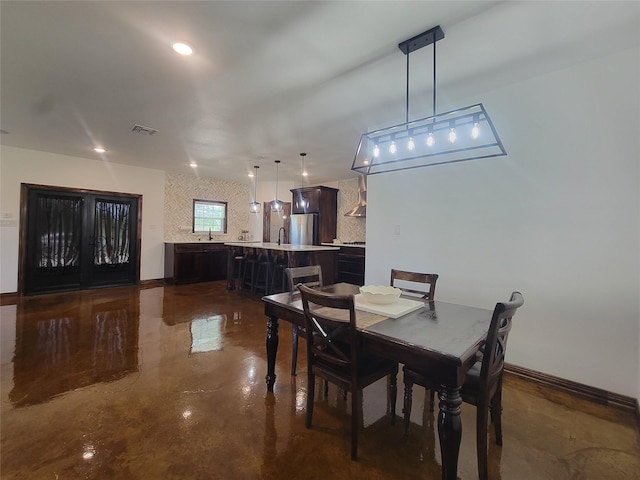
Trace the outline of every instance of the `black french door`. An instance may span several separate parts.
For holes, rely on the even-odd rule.
[[[133,284],[137,282],[139,267],[139,244],[138,219],[141,197],[133,195],[80,191],[69,189],[52,189],[45,187],[24,186],[26,190],[26,223],[25,242],[26,250],[23,254],[24,293],[30,294],[98,287]]]

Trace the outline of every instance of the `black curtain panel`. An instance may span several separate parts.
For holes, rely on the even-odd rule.
[[[38,266],[44,268],[52,268],[77,266],[79,262],[82,230],[82,200],[78,198],[69,198],[45,196],[39,196],[37,210],[38,241],[36,245],[38,260]]]
[[[94,263],[97,265],[112,265],[129,263],[130,258],[131,219],[130,212],[130,205],[127,203],[96,201],[95,208],[95,236]]]

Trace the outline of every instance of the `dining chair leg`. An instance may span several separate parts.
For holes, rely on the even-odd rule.
[[[361,406],[360,399],[362,395],[362,391],[356,388],[353,388],[352,392],[352,405],[351,414],[352,418],[351,427],[351,460],[357,460],[357,455],[358,437],[360,422],[361,410]]]
[[[307,397],[306,420],[306,427],[311,429],[312,423],[313,407],[314,403],[315,383],[315,376],[312,372],[308,372],[307,379],[308,377],[307,388]]]
[[[477,445],[477,459],[479,480],[488,480],[487,444],[488,422],[489,406],[483,402],[478,402],[476,415],[477,415],[476,427]]]
[[[412,391],[413,383],[405,377],[404,384],[404,403],[403,407],[404,423],[404,431],[405,435],[408,435],[410,423],[410,417],[412,406]]]
[[[491,401],[491,420],[494,425],[495,433],[495,440],[497,445],[502,445],[502,433],[501,420],[502,406],[501,402],[502,398],[502,379],[500,379],[495,393],[493,398]]]
[[[291,375],[294,376],[296,375],[297,360],[298,346],[298,326],[293,324],[292,333],[292,356]]]

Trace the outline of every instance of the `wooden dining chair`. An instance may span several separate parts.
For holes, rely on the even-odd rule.
[[[400,288],[404,294],[408,294],[425,300],[432,303],[435,299],[435,295],[436,283],[440,275],[436,274],[422,273],[391,269],[390,286]],[[404,380],[404,403],[403,407],[405,432],[408,432],[410,417],[407,413],[411,411],[412,403],[412,384],[411,379],[407,379],[405,373]],[[429,391],[430,397],[430,410],[434,411],[436,385],[423,385]],[[406,367],[402,367],[404,372]]]
[[[299,283],[298,287],[301,292],[305,321],[307,348],[307,400],[306,427],[311,429],[315,391],[315,376],[320,377],[351,393],[351,459],[357,460],[358,433],[360,424],[362,390],[367,386],[384,377],[389,377],[388,392],[391,409],[391,423],[395,424],[395,414],[398,366],[396,362],[368,354],[364,351],[361,339],[356,327],[356,316],[354,295],[338,295],[313,289]]]
[[[467,373],[461,391],[462,401],[476,406],[476,426],[478,471],[480,480],[488,480],[487,441],[488,419],[490,413],[495,431],[495,440],[497,445],[502,445],[502,427],[501,423],[502,403],[502,387],[504,363],[508,335],[512,325],[512,319],[518,308],[522,306],[524,302],[521,292],[513,292],[508,302],[496,303],[487,337],[482,349],[481,359],[476,362]],[[408,375],[412,382],[420,385],[424,383],[429,385],[429,380],[419,372],[409,369],[405,365],[405,383]],[[405,423],[410,411],[405,411]]]
[[[435,274],[419,273],[393,269],[391,271],[390,286],[400,288],[405,293],[411,294],[430,301],[434,301],[436,284],[439,275]]]
[[[311,266],[294,267],[286,268],[285,272],[288,279],[288,287],[291,296],[297,292],[297,285],[301,283],[313,288],[321,288],[323,284],[321,265],[309,265]],[[299,335],[304,336],[304,329],[294,324],[293,323],[292,334],[292,353],[291,376],[296,375],[298,344],[298,339]]]

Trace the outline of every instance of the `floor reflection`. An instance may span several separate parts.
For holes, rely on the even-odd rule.
[[[214,316],[192,320],[190,327],[191,335],[191,346],[190,353],[195,353],[221,350],[223,343],[223,335],[224,325],[227,319],[226,315],[214,315]]]
[[[425,388],[414,387],[410,431],[405,436],[402,421],[402,388],[398,394],[396,423],[390,424],[385,379],[364,388],[357,463],[350,460],[351,417],[350,399],[330,383],[327,397],[318,378],[312,428],[305,427],[307,382],[305,342],[301,342],[297,376],[290,376],[292,348],[290,323],[280,321],[275,391],[266,393],[265,315],[261,297],[227,291],[225,281],[189,285],[108,289],[20,298],[0,307],[1,383],[0,421],[1,479],[236,479],[240,480],[325,479],[417,480],[442,478],[437,427],[438,412],[430,412]],[[505,380],[503,423],[504,447],[496,446],[491,433],[489,444],[489,474],[491,479],[636,479],[640,466],[634,413],[622,412],[510,377]],[[459,480],[477,479],[475,420],[475,406],[461,405],[463,429],[458,472]]]
[[[34,318],[28,314],[31,310],[23,304],[18,305],[16,320],[16,337],[13,361],[13,386],[8,396],[14,406],[20,407],[44,402],[62,393],[91,384],[119,379],[138,369],[138,338],[139,312],[137,295],[132,295],[123,303],[122,298],[117,301],[76,302],[72,307],[64,303],[48,310],[46,318]]]

